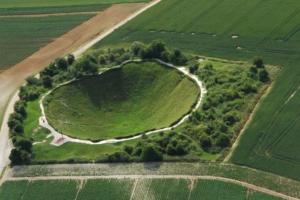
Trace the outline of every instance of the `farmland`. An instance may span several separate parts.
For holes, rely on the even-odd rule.
[[[144,63],[138,63],[126,64],[122,68],[116,69],[106,72],[102,75],[84,79],[61,87],[52,92],[45,100],[45,107],[46,115],[50,123],[58,130],[70,136],[77,138],[93,140],[100,140],[133,135],[154,129],[166,128],[191,110],[192,105],[198,100],[199,92],[196,84],[176,71],[155,63],[147,62]],[[178,101],[182,102],[180,108],[176,106]],[[64,109],[64,112],[59,112]]]
[[[217,0],[209,1],[201,0],[179,1],[165,0],[118,30],[94,47],[105,46],[122,45],[126,46],[129,42],[139,40],[147,42],[159,38],[171,46],[188,50],[199,54],[237,60],[249,60],[256,56],[262,56],[267,63],[283,66],[281,74],[272,88],[270,93],[261,104],[250,125],[245,132],[236,151],[230,160],[235,163],[265,170],[300,180],[299,161],[299,145],[296,144],[299,139],[298,129],[300,112],[298,108],[300,103],[299,86],[300,65],[299,52],[299,14],[300,4],[295,0],[288,0],[283,2],[279,0],[272,1],[252,0]],[[178,17],[178,11],[189,10]],[[161,20],[155,20],[158,15]]]
[[[49,199],[53,200],[58,199],[63,199],[70,200],[75,198],[80,200],[105,199],[117,199],[124,200],[135,199],[139,200],[144,199],[181,199],[200,199],[211,200],[219,199],[226,200],[242,199],[253,200],[258,200],[262,199],[267,200],[277,200],[281,199],[263,193],[257,192],[251,189],[230,183],[220,182],[222,181],[179,179],[140,179],[97,179],[75,180],[61,180],[39,181],[9,181],[3,184],[0,188],[0,198],[8,200],[29,199],[33,200],[42,199]]]
[[[72,28],[89,19],[93,15],[72,15],[68,16],[53,16],[37,18],[35,17],[5,18],[1,18],[0,23],[0,44],[1,48],[0,55],[1,59],[0,64],[0,70],[5,69],[13,65],[22,60],[37,50]]]

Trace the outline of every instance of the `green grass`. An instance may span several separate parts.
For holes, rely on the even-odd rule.
[[[296,143],[300,138],[299,133],[299,120],[300,113],[299,108],[300,97],[298,89],[300,85],[299,79],[300,51],[299,44],[300,40],[299,27],[300,16],[299,12],[300,6],[298,0],[288,0],[284,1],[276,0],[214,0],[210,1],[202,0],[191,0],[187,1],[173,0],[165,0],[116,31],[94,47],[108,46],[120,44],[125,45],[138,40],[148,42],[157,39],[161,39],[171,46],[204,55],[235,60],[250,60],[256,56],[262,56],[267,63],[283,66],[283,69],[270,94],[263,101],[251,124],[247,129],[232,159],[234,163],[257,168],[300,180],[300,163],[298,153],[300,149]],[[231,35],[238,35],[238,39],[232,39]],[[294,92],[293,98],[287,101]],[[177,15],[180,10],[181,16]],[[159,15],[160,19],[156,20]]]
[[[189,112],[194,103],[198,100],[199,89],[195,83],[174,69],[171,69],[152,62],[146,62],[144,63],[137,63],[127,64],[121,68],[109,71],[99,76],[85,78],[67,85],[61,87],[52,92],[45,100],[45,108],[46,116],[50,124],[63,133],[76,138],[99,140],[133,135],[154,129],[164,128],[169,126],[184,115]]]
[[[11,200],[27,200],[49,199],[70,200],[75,199],[82,200],[103,199],[107,200],[111,199],[130,200],[128,199],[139,200],[146,200],[151,199],[160,200],[164,199],[185,200],[189,199],[192,200],[200,199],[207,200],[215,200],[219,199],[226,200],[239,200],[243,199],[248,200],[277,200],[281,199],[272,196],[257,192],[251,190],[238,185],[217,181],[201,180],[173,179],[100,179],[96,179],[94,180],[86,180],[82,182],[74,180],[62,180],[40,181],[25,181],[5,182],[0,188],[0,199]]]
[[[36,18],[34,17],[10,18],[2,18],[0,21],[0,44],[1,48],[0,55],[0,70],[6,69],[6,68],[19,62],[39,49],[47,44],[52,41],[59,36],[65,33],[76,26],[89,19],[93,15],[72,15],[68,16],[56,16]]]

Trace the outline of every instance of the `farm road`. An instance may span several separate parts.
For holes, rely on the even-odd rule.
[[[12,177],[5,179],[8,181],[16,181],[27,180],[31,181],[50,180],[78,180],[99,179],[133,179],[137,181],[144,179],[186,179],[195,181],[196,180],[213,180],[220,181],[228,183],[235,184],[242,186],[255,191],[264,193],[272,196],[277,197],[288,200],[299,200],[299,199],[274,191],[261,187],[244,182],[232,179],[222,177],[212,176],[199,176],[179,175],[113,175],[109,176],[56,176],[48,177],[50,176],[40,177]]]

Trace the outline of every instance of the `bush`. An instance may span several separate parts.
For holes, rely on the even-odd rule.
[[[32,143],[31,141],[24,138],[20,138],[16,140],[14,144],[16,148],[17,148],[21,150],[23,150],[29,153],[33,152],[32,151]]]
[[[44,75],[46,76],[42,76],[42,82],[44,87],[47,88],[52,88],[53,84],[53,80],[52,79],[49,75]]]
[[[37,78],[33,76],[28,76],[30,77],[26,78],[26,81],[28,85],[39,85],[40,82],[38,78],[37,80]]]
[[[58,58],[55,60],[55,64],[58,69],[65,70],[67,69],[69,64],[68,65],[68,61],[64,58]]]
[[[157,161],[161,161],[163,160],[163,156],[161,152],[155,147],[152,145],[147,145],[142,149],[141,156],[141,160],[146,162]]]
[[[124,149],[124,151],[130,155],[132,154],[134,149],[133,148],[132,146],[125,145],[123,149]]]
[[[235,112],[229,112],[223,117],[223,121],[227,124],[225,125],[231,126],[235,124],[235,123],[239,121],[239,118],[237,113]]]
[[[24,101],[20,100],[16,102],[14,106],[14,108],[15,112],[23,116],[23,120],[26,116],[27,114],[26,112],[26,108],[25,110],[26,105]]]
[[[258,76],[260,81],[263,82],[268,82],[269,80],[269,75],[267,71],[268,70],[263,69],[259,71]]]
[[[126,162],[130,161],[130,156],[125,152],[116,152],[108,156],[108,158],[107,158],[109,162]]]
[[[217,138],[216,141],[216,145],[223,148],[228,147],[230,144],[230,140],[229,136],[224,134],[220,134]]]
[[[75,56],[72,54],[68,54],[66,59],[68,64],[68,65],[72,65],[73,64],[75,60]]]
[[[264,63],[263,59],[258,57],[259,58],[255,58],[253,62],[254,65],[258,68],[263,68],[264,67]]]
[[[212,141],[210,137],[205,134],[203,134],[200,138],[200,144],[203,149],[207,149],[211,147],[212,145]]]
[[[182,53],[179,49],[175,49],[171,54],[170,57],[170,61],[175,65],[185,65],[187,61],[187,59],[183,53],[182,55]]]
[[[131,46],[131,49],[130,49],[133,55],[136,56],[141,56],[141,53],[145,51],[145,47],[146,48],[144,44],[140,42],[133,42]]]
[[[23,150],[17,149],[16,148],[12,150],[10,154],[9,158],[11,162],[11,165],[16,166],[14,165],[18,165],[29,164],[31,160],[31,154]]]
[[[189,67],[189,72],[192,74],[196,74],[197,70],[198,72],[199,66],[198,64],[193,64],[193,65]]]

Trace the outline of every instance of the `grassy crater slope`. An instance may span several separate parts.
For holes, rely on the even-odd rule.
[[[104,139],[129,136],[149,130],[163,128],[169,126],[188,112],[196,101],[199,94],[199,89],[195,83],[176,70],[168,68],[153,62],[127,64],[121,68],[114,69],[104,73],[100,76],[87,77],[59,88],[46,97],[45,102],[45,109],[46,115],[50,123],[58,130],[70,136],[78,138],[94,140],[100,140]]]

